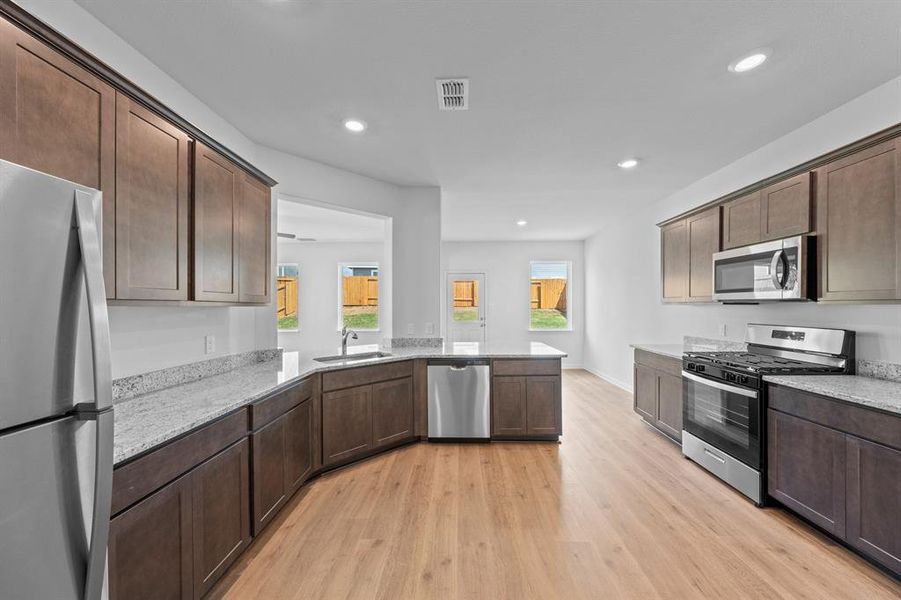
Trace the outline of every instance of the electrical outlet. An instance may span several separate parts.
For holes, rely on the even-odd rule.
[[[205,336],[205,353],[210,354],[215,352],[215,336],[211,334]]]
[[[430,335],[434,333],[434,327],[433,323],[429,322],[425,322],[425,334]]]
[[[720,329],[719,333],[721,337],[726,337],[727,335],[727,326],[724,322],[720,325]]]
[[[415,324],[413,323],[409,323],[407,324],[406,333],[409,335],[413,335],[415,332]]]

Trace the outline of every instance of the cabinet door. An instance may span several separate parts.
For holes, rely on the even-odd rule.
[[[845,534],[845,441],[843,433],[770,409],[768,413],[768,493],[783,504],[834,535],[842,538]]]
[[[682,378],[666,373],[658,372],[658,413],[657,424],[659,428],[672,437],[681,440],[682,424]]]
[[[286,451],[285,458],[285,487],[289,495],[298,489],[310,474],[313,467],[313,399],[309,398],[285,414],[282,418],[285,424]]]
[[[189,143],[187,135],[166,121],[118,93],[116,125],[116,179],[115,218],[116,242],[116,298],[123,299],[164,300],[188,300],[188,213]]]
[[[372,420],[371,415],[371,386],[367,385],[323,394],[322,399],[322,429],[323,465],[330,465],[342,462],[368,451],[371,447]]]
[[[33,38],[8,21],[0,18],[0,158],[103,191],[103,253],[105,286],[108,297],[115,297],[115,142],[115,89],[49,47]]]
[[[234,302],[239,301],[238,224],[243,173],[237,166],[200,143],[195,143],[194,168],[194,300]]]
[[[811,230],[811,173],[805,173],[771,185],[763,189],[760,193],[761,202],[760,219],[760,232],[763,240],[773,240],[806,233]]]
[[[658,410],[658,379],[657,371],[651,368],[641,365],[634,365],[633,405],[634,410],[648,421],[654,424],[657,420]]]
[[[111,520],[108,545],[110,599],[115,600],[151,600],[188,599],[193,597],[193,548],[191,475],[189,474],[171,483]]]
[[[532,376],[526,378],[526,413],[527,433],[531,435],[560,435],[560,377],[554,376]]]
[[[720,251],[720,238],[721,218],[720,207],[714,207],[696,215],[689,217],[687,222],[689,238],[689,253],[690,257],[689,270],[688,297],[692,301],[711,301],[713,292],[713,269],[712,265],[713,253]]]
[[[820,300],[901,300],[901,148],[901,139],[895,139],[864,150],[819,168],[816,172],[817,188],[817,218],[820,286],[819,295]]]
[[[664,302],[684,302],[688,295],[689,251],[688,221],[684,219],[665,226],[661,228],[661,274],[662,298]]]
[[[762,238],[761,227],[761,195],[759,190],[730,201],[723,205],[723,248],[727,249],[749,245],[759,242]]]
[[[412,378],[405,378],[392,381],[377,383],[372,385],[372,446],[375,448],[411,438],[413,434],[413,411]]]
[[[239,301],[251,303],[268,303],[270,299],[270,286],[271,208],[271,192],[269,187],[246,173],[242,176],[241,204],[239,226],[240,237],[239,244]]]
[[[901,574],[901,451],[848,435],[847,442],[847,542],[890,569],[897,574]]]
[[[492,434],[500,436],[520,436],[525,435],[527,430],[526,409],[526,377],[494,377],[492,384]]]
[[[202,598],[225,572],[250,542],[250,533],[248,443],[245,438],[197,467],[192,473],[194,570],[194,598]]]
[[[254,535],[258,534],[278,512],[287,500],[289,492],[287,488],[286,460],[287,456],[286,420],[284,416],[276,419],[251,435],[253,472],[253,525]]]

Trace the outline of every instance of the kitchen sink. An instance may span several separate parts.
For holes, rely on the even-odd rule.
[[[346,361],[363,360],[376,358],[389,357],[393,355],[389,353],[378,351],[371,351],[373,352],[355,353],[344,355],[337,355],[318,357],[314,358],[315,361],[320,362],[331,362]]]

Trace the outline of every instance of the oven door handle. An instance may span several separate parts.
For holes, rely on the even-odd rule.
[[[686,371],[682,371],[682,377],[696,382],[705,385],[724,391],[751,398],[758,398],[759,392],[733,386],[722,383],[695,375]]]

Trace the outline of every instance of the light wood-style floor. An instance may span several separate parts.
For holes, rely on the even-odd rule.
[[[211,597],[267,599],[362,598],[406,599],[649,598],[754,598],[869,599],[901,597],[901,585],[783,510],[758,508],[683,457],[676,445],[644,426],[631,409],[631,396],[585,371],[564,372],[564,437],[561,443],[429,444],[414,445],[319,478],[298,495],[214,590]]]

